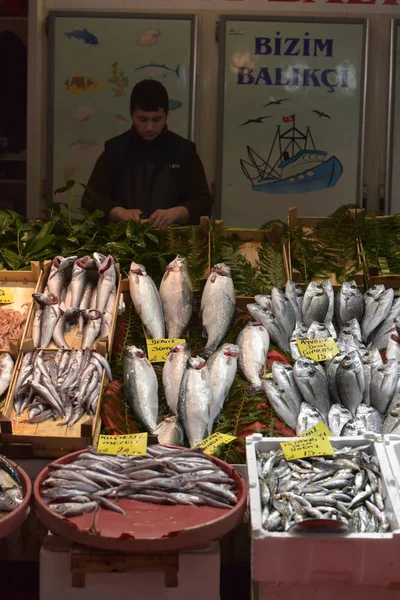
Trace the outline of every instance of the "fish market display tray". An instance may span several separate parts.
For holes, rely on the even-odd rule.
[[[23,469],[14,463],[12,464],[16,467],[20,476],[23,488],[24,496],[22,503],[15,510],[11,512],[5,517],[0,519],[0,539],[5,538],[18,528],[25,520],[29,513],[30,509],[30,502],[32,494],[32,485],[30,479]]]
[[[218,539],[234,528],[242,521],[245,510],[247,494],[245,482],[241,475],[228,464],[211,456],[212,460],[236,481],[238,504],[230,509],[215,508],[210,506],[164,505],[146,503],[135,500],[122,498],[118,504],[128,513],[128,516],[100,508],[95,522],[96,534],[91,532],[94,517],[94,513],[87,514],[67,519],[51,511],[40,495],[41,483],[50,476],[48,466],[41,472],[34,482],[34,491],[36,511],[42,522],[53,532],[76,543],[101,549],[139,553],[168,552],[203,546],[214,540]],[[73,461],[80,452],[75,452],[54,462],[58,464],[66,464]]]
[[[14,374],[8,392],[5,405],[0,420],[0,441],[4,448],[4,452],[7,456],[29,458],[35,457],[50,458],[57,458],[68,454],[74,451],[84,449],[97,442],[101,427],[101,417],[100,413],[102,394],[105,385],[108,379],[104,370],[101,382],[100,394],[94,417],[85,414],[73,427],[58,426],[56,421],[49,419],[40,423],[21,423],[26,417],[26,412],[17,418],[14,407],[14,391],[18,378],[24,353],[20,353],[14,368]],[[49,352],[54,352],[54,350],[43,350],[44,353]]]
[[[251,564],[252,579],[269,590],[272,595],[267,597],[275,597],[269,588],[276,586],[303,586],[311,592],[317,583],[328,586],[340,583],[357,587],[365,585],[399,586],[400,560],[399,546],[400,540],[400,498],[394,477],[383,442],[373,442],[367,453],[375,455],[379,462],[385,503],[385,510],[390,526],[390,531],[386,533],[315,533],[269,532],[262,527],[261,499],[256,456],[257,451],[266,452],[280,447],[280,443],[289,440],[285,438],[264,438],[258,433],[246,438],[246,451],[250,502],[252,555]],[[371,443],[371,439],[352,437],[330,437],[333,448],[356,447]]]

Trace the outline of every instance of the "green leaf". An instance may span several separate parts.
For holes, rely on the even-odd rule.
[[[11,269],[13,270],[17,270],[20,268],[21,262],[21,258],[18,254],[11,250],[6,248],[4,248],[0,251],[6,261]]]
[[[156,243],[160,242],[159,241],[156,235],[150,232],[146,232],[146,237],[147,237],[152,241]]]
[[[160,266],[161,271],[164,272],[167,266],[167,262],[160,254],[157,258]]]

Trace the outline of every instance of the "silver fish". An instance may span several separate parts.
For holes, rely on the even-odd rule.
[[[0,398],[8,388],[10,383],[13,371],[14,365],[14,361],[9,353],[0,353]]]
[[[78,317],[80,313],[80,309],[71,307],[63,311],[60,307],[60,315],[55,327],[53,331],[53,340],[55,344],[59,348],[69,348],[69,346],[65,339],[64,334],[66,327],[66,323],[70,321],[74,321]]]
[[[295,328],[290,339],[290,353],[293,359],[296,360],[301,356],[298,348],[297,341],[298,340],[306,339],[308,328],[301,322],[297,320]]]
[[[236,306],[236,296],[231,275],[231,269],[223,263],[219,263],[212,268],[203,291],[201,301],[201,309],[202,323],[207,335],[207,342],[204,350],[205,354],[209,355],[216,351],[219,346],[224,340],[234,317]]]
[[[200,357],[188,359],[188,367],[183,376],[179,394],[178,407],[178,413],[184,426],[190,447],[194,446],[205,438],[209,429],[210,411],[210,407],[212,400],[212,393],[210,375],[208,370],[206,361]]]
[[[373,372],[371,377],[370,398],[371,405],[378,409],[383,414],[385,414],[395,393],[396,388],[399,377],[398,372],[398,365],[397,360],[393,359],[384,364],[376,368]]]
[[[191,354],[190,349],[190,345],[186,343],[181,343],[171,349],[163,368],[162,378],[166,400],[170,410],[173,414],[177,415],[178,405],[179,393],[183,375],[187,367],[187,362]]]
[[[303,402],[301,405],[300,410],[297,421],[296,428],[296,435],[302,435],[306,431],[320,422],[326,423],[326,420],[323,414],[316,408],[307,402]]]
[[[361,436],[365,433],[364,422],[360,419],[356,417],[346,423],[342,430],[342,436],[347,437],[352,437]]]
[[[334,399],[335,403],[341,404],[340,397],[336,382],[336,376],[337,370],[341,362],[347,354],[342,352],[338,354],[329,361],[328,360],[326,371],[330,396]]]
[[[157,427],[158,409],[158,383],[156,374],[151,364],[148,360],[144,352],[135,346],[128,346],[124,348],[123,357],[123,371],[124,393],[127,401],[132,408],[135,415],[149,433],[154,433]]]
[[[389,314],[385,320],[377,329],[373,331],[368,340],[371,348],[383,349],[387,347],[387,343],[389,338],[391,334],[395,332],[394,320],[400,316],[400,297],[395,297],[392,304]]]
[[[58,320],[60,313],[60,309],[57,298],[54,294],[50,293],[48,295],[35,293],[31,295],[37,303],[41,305],[42,311],[41,319],[40,348],[47,348],[52,338],[54,329]]]
[[[389,337],[386,349],[386,360],[395,359],[400,361],[400,318],[396,317],[393,322],[394,327],[395,331]]]
[[[386,416],[383,422],[382,430],[382,434],[387,434],[392,433],[395,428],[399,427],[400,421],[400,394],[395,394],[387,410]]]
[[[364,311],[364,299],[354,280],[352,281],[344,282],[340,289],[337,293],[335,299],[335,316],[339,329],[341,329],[343,325],[354,318],[359,322],[361,322]]]
[[[261,377],[266,361],[267,354],[269,349],[269,335],[266,329],[259,323],[250,322],[243,328],[238,337],[237,342],[239,349],[239,366],[242,372],[254,391],[262,389],[262,384]]]
[[[315,407],[327,418],[330,406],[328,386],[328,381],[324,369],[315,361],[308,358],[300,357],[295,363],[293,368],[294,378],[299,389],[303,397],[307,402]]]
[[[173,417],[168,417],[157,426],[155,433],[158,438],[158,443],[163,445],[184,446],[184,430],[179,418],[176,416],[171,416]]]
[[[368,406],[370,405],[370,394],[371,380],[374,369],[384,364],[383,363],[379,350],[375,349],[367,352],[361,358],[363,366],[364,374],[365,385],[365,389],[363,397],[363,403]]]
[[[289,300],[279,288],[274,287],[271,292],[271,300],[272,312],[274,313],[275,317],[279,324],[281,330],[285,332],[285,337],[289,340],[295,327],[296,319],[294,308]]]
[[[47,287],[48,293],[54,294],[60,300],[62,289],[64,285],[65,277],[65,272],[75,261],[79,257],[75,256],[65,258],[61,256],[56,256],[53,260],[52,265],[48,279],[47,283]]]
[[[247,309],[251,316],[257,323],[261,323],[268,332],[271,340],[279,347],[286,352],[289,352],[290,348],[286,333],[278,322],[272,311],[263,309],[257,304],[252,303],[247,305]]]
[[[85,256],[75,261],[72,269],[71,284],[71,301],[70,306],[74,308],[79,308],[81,303],[86,284],[87,274],[87,261],[91,259],[89,256]]]
[[[117,282],[117,278],[114,260],[112,256],[108,256],[102,263],[98,270],[99,277],[97,287],[96,309],[103,313],[104,311],[110,294],[115,287]]]
[[[82,297],[79,307],[80,310],[85,310],[90,308],[90,304],[94,288],[93,282],[88,281],[85,286]],[[83,315],[79,315],[79,333],[81,334],[83,332],[84,322]],[[61,301],[60,304],[61,306]]]
[[[32,329],[32,334],[33,344],[35,348],[39,347],[40,345],[41,326],[42,320],[42,314],[43,310],[41,306],[39,305],[35,307],[35,311],[33,320]]]
[[[275,411],[288,426],[294,430],[296,429],[297,419],[300,411],[300,407],[294,406],[292,402],[286,397],[283,390],[279,388],[276,384],[269,380],[264,380],[262,383],[265,393],[271,405]]]
[[[379,434],[382,432],[383,418],[381,414],[378,410],[371,406],[367,406],[360,404],[356,412],[356,418],[361,420],[363,422],[365,431],[373,432]]]
[[[361,356],[368,351],[364,344],[356,339],[353,334],[346,334],[341,332],[338,337],[336,342],[340,352],[349,353],[353,351],[358,351]]]
[[[178,256],[167,266],[165,273],[161,282],[159,291],[162,304],[167,332],[167,337],[172,338],[179,338],[186,330],[189,324],[193,310],[194,298],[193,287],[188,270],[188,264],[186,258]]]
[[[361,329],[359,321],[356,320],[358,319],[353,318],[352,320],[345,322],[340,331],[340,334],[347,334],[352,335],[354,339],[359,340],[357,341],[362,342],[362,338]]]
[[[362,331],[363,341],[367,342],[368,338],[374,331],[389,315],[394,296],[394,292],[392,288],[387,289],[386,291],[383,285],[375,285],[364,294],[365,310],[361,326]]]
[[[207,364],[209,370],[212,389],[212,403],[210,409],[210,423],[213,424],[218,417],[225,403],[229,396],[229,392],[235,377],[237,369],[237,361],[239,353],[239,347],[233,344],[223,344],[218,350],[209,357]]]
[[[320,283],[312,281],[308,286],[305,293],[302,306],[302,320],[307,327],[309,327],[313,321],[324,322],[330,307],[330,299],[325,288]]]
[[[265,310],[271,310],[272,308],[271,299],[271,295],[257,294],[254,298],[255,303]]]
[[[304,292],[299,285],[293,281],[287,280],[285,288],[285,295],[291,304],[294,310],[295,314],[296,321],[302,321],[302,305],[304,296]]]
[[[280,390],[284,390],[284,397],[295,407],[296,419],[303,399],[295,381],[293,370],[291,366],[279,361],[274,361],[272,365],[272,374],[274,382]]]
[[[102,316],[100,311],[95,309],[88,309],[82,312],[86,324],[83,332],[82,349],[91,348],[96,340],[100,333],[102,320]]]
[[[328,329],[325,323],[312,322],[309,327],[306,335],[308,339],[317,339],[333,337],[332,335],[332,331]],[[335,339],[336,337],[336,331],[335,333]]]
[[[101,321],[100,339],[104,339],[104,340],[108,339],[110,332],[114,311],[116,299],[116,288],[115,286],[111,291],[104,310]]]
[[[129,276],[129,285],[132,301],[146,331],[147,336],[151,338],[165,338],[165,330],[164,319],[161,300],[157,289],[151,277],[148,275],[144,266],[132,262],[130,267]]]
[[[358,407],[362,401],[365,389],[365,383],[363,367],[360,355],[357,351],[352,351],[340,362],[336,374],[336,384],[339,396],[343,405],[355,416]]]
[[[339,403],[336,403],[331,406],[328,416],[328,426],[334,437],[335,436],[340,436],[344,427],[347,423],[353,419],[352,413]]]
[[[325,291],[328,297],[329,303],[327,312],[325,317],[325,321],[331,322],[333,321],[334,311],[334,293],[332,285],[330,281],[329,280],[325,280],[321,282],[321,284]]]

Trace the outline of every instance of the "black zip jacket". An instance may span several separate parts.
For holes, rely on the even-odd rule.
[[[212,203],[202,163],[197,153],[194,143],[168,130],[165,131],[153,141],[147,141],[138,136],[134,131],[130,130],[121,135],[113,138],[105,143],[105,148],[95,165],[82,200],[82,206],[91,212],[98,208],[106,214],[116,206],[141,210],[146,219],[156,210],[182,206],[187,208],[190,215],[189,224],[198,224],[201,216],[211,216]]]

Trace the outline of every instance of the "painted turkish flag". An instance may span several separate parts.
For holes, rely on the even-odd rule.
[[[286,116],[285,115],[282,119],[284,123],[286,123],[293,122],[295,117],[295,116],[293,113],[292,115]]]

